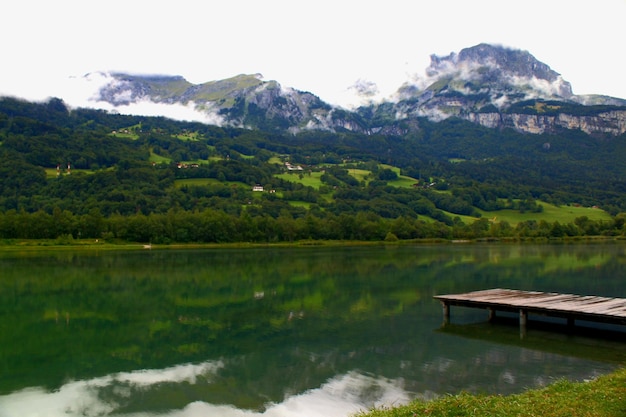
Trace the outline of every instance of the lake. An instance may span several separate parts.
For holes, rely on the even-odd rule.
[[[590,324],[587,330],[569,333],[559,320],[531,317],[527,333],[522,339],[514,316],[487,324],[487,311],[452,307],[452,324],[442,328],[442,308],[432,295],[499,287],[593,295],[626,297],[626,244],[446,244],[442,245],[280,248],[137,250],[130,251],[64,250],[0,251],[0,417],[51,416],[271,416],[344,417],[375,406],[403,404],[415,398],[426,398],[463,391],[507,394],[543,386],[561,378],[584,380],[610,372],[626,362],[626,328]]]

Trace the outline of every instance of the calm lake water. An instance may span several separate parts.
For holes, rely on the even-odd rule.
[[[548,384],[559,378],[583,380],[607,373],[626,363],[626,329],[589,325],[597,331],[568,334],[557,320],[532,321],[523,340],[515,320],[486,324],[487,313],[482,310],[452,308],[452,325],[442,328],[442,310],[433,295],[498,287],[626,297],[626,244],[578,244],[574,245],[449,245],[400,247],[290,248],[111,251],[33,251],[0,253],[0,417],[53,416],[307,416],[342,417],[379,405],[400,405],[414,399],[461,392],[511,393]]]

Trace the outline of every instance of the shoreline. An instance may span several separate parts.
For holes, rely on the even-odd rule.
[[[417,400],[403,406],[381,407],[356,414],[353,417],[374,417],[429,416],[433,417],[458,416],[490,416],[513,417],[528,416],[557,417],[568,416],[613,417],[626,415],[626,367],[617,370],[588,381],[574,382],[563,379],[545,387],[528,389],[518,394],[502,395],[469,394],[465,392],[454,395],[445,395],[429,401]]]
[[[305,240],[289,242],[240,242],[218,243],[184,243],[156,244],[136,242],[109,242],[90,239],[76,240],[69,242],[61,242],[57,240],[17,239],[8,239],[0,241],[0,251],[47,249],[116,250],[157,250],[180,249],[221,249],[262,248],[285,247],[296,248],[300,247],[375,246],[403,246],[436,244],[445,245],[500,244],[565,244],[588,243],[626,243],[626,238],[622,236],[589,236],[585,237],[550,239],[543,238],[521,239],[509,238],[449,239],[434,238],[387,241],[329,240]]]

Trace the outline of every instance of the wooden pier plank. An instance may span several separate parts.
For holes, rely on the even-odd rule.
[[[626,299],[588,295],[565,294],[550,292],[528,291],[509,289],[496,288],[494,289],[480,290],[466,293],[441,295],[433,296],[448,307],[448,315],[450,305],[489,309],[491,316],[496,310],[511,311],[518,311],[524,316],[529,313],[567,318],[569,323],[575,320],[585,320],[612,323],[626,324]]]

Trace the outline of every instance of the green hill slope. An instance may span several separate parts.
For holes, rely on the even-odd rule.
[[[256,241],[291,241],[299,239],[366,240],[434,238],[559,238],[595,235],[622,236],[626,204],[625,138],[598,139],[578,133],[526,136],[510,131],[498,132],[454,119],[437,124],[423,120],[420,132],[400,136],[321,132],[282,134],[171,121],[163,118],[133,117],[79,109],[70,111],[58,100],[38,104],[6,99],[0,101],[0,238],[56,238],[64,236],[167,242]]]

